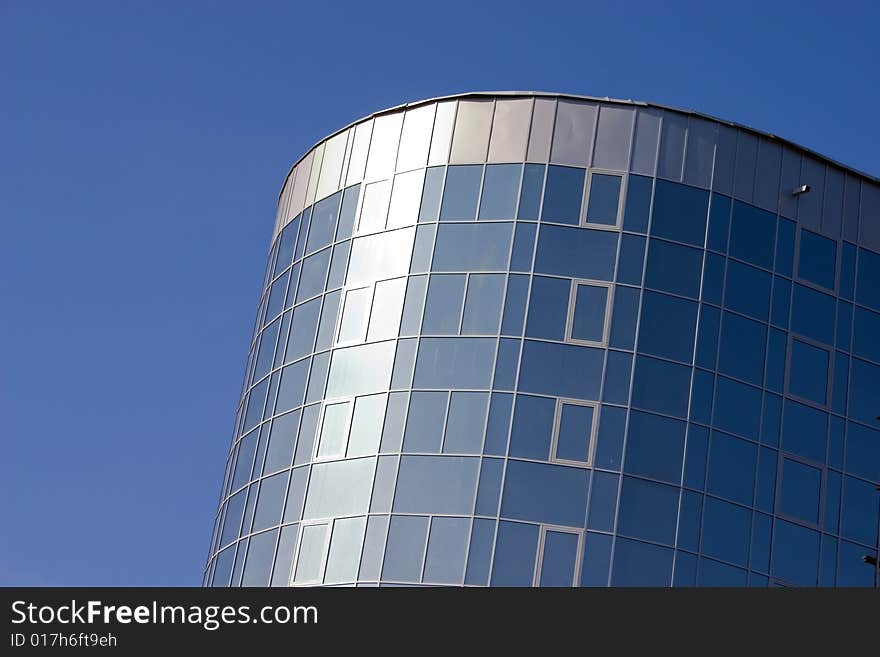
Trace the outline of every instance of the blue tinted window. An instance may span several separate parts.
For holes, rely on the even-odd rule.
[[[321,293],[324,289],[328,271],[331,253],[331,249],[326,249],[318,253],[309,256],[303,260],[300,281],[296,296],[297,301],[307,299]]]
[[[619,475],[599,471],[595,471],[592,478],[592,483],[588,521],[589,528],[598,530],[613,531],[617,505],[617,496],[619,484]]]
[[[587,284],[577,284],[575,288],[571,338],[575,340],[580,340],[594,342],[603,342],[605,330],[605,316],[609,291],[609,287]]]
[[[606,225],[617,225],[621,180],[621,176],[593,173],[590,180],[589,199],[586,218],[588,222]]]
[[[472,513],[476,489],[477,474],[480,459],[472,457],[446,456],[401,456],[393,508],[394,512],[406,513],[455,514],[465,515]]]
[[[328,275],[327,290],[340,287],[344,282],[345,275],[350,253],[351,241],[349,240],[334,246],[331,261],[330,270]]]
[[[839,301],[837,311],[836,334],[836,346],[846,351],[850,351],[851,347],[851,341],[853,317],[853,305],[843,301]],[[880,321],[878,321],[878,327],[880,327]],[[871,311],[861,311],[866,313]]]
[[[856,306],[854,319],[853,342],[853,350],[856,356],[863,356],[875,361],[880,362],[880,326],[880,315]]]
[[[501,455],[506,455],[508,439],[508,434],[513,395],[507,394],[494,393],[491,396],[484,448],[484,454]]]
[[[729,197],[712,193],[711,200],[709,222],[709,227],[707,241],[707,247],[721,253],[726,253],[727,247],[730,218],[731,208],[731,200]]]
[[[624,352],[609,351],[607,359],[603,395],[603,401],[613,403],[628,404],[631,371],[632,367],[632,355]]]
[[[337,224],[336,239],[338,241],[347,239],[352,236],[360,189],[360,185],[354,185],[347,188],[343,191],[340,213]]]
[[[679,488],[624,476],[621,490],[618,529],[620,534],[666,544],[673,545],[675,538],[679,499]]]
[[[432,224],[431,225],[419,226],[416,230],[415,245],[414,243],[413,254],[409,269],[410,273],[420,273],[429,271],[433,252],[437,226]]]
[[[764,511],[770,512],[774,511],[777,470],[778,453],[774,450],[768,448],[762,447],[759,452],[759,460],[755,498],[755,503],[757,508]]]
[[[280,240],[278,242],[277,253],[274,270],[273,277],[277,275],[291,264],[298,227],[298,222],[299,216],[297,216],[282,231]]]
[[[484,458],[481,465],[475,511],[476,515],[488,515],[493,516],[497,515],[504,467],[504,459]]]
[[[517,222],[515,230],[514,243],[511,258],[510,267],[511,271],[518,271],[527,272],[531,271],[537,227],[537,225],[532,223],[523,223]]]
[[[876,481],[880,480],[880,431],[852,423],[847,423],[846,450],[845,462],[847,472]]]
[[[285,362],[296,360],[312,352],[316,336],[319,315],[321,308],[321,299],[314,299],[294,308],[287,344],[287,349],[285,355]]]
[[[578,535],[573,533],[553,531],[547,531],[545,537],[541,573],[539,582],[540,586],[553,587],[568,587],[572,586],[577,555],[578,541]]]
[[[511,434],[509,455],[540,460],[547,460],[549,455],[555,410],[555,403],[553,399],[526,395],[517,395],[513,426]]]
[[[264,473],[271,473],[281,469],[290,467],[292,460],[297,429],[300,415],[298,411],[277,417],[273,420],[264,468]]]
[[[695,425],[691,425],[688,432],[686,454],[684,480],[684,485],[702,491],[705,486],[705,480],[709,433],[706,428]]]
[[[781,398],[775,395],[767,393],[764,398],[764,408],[763,413],[760,439],[763,444],[777,447],[779,443],[780,430],[781,426],[782,404]]]
[[[669,586],[671,582],[671,574],[673,555],[673,550],[633,540],[620,538],[616,541],[611,582],[611,586]]]
[[[434,517],[431,522],[423,578],[424,582],[436,583],[452,585],[461,584],[464,573],[464,564],[468,543],[468,536],[470,521],[465,518],[450,518]]]
[[[638,344],[640,352],[669,358],[683,362],[689,363],[693,355],[697,307],[696,303],[652,292],[645,292],[643,301]]]
[[[747,583],[747,571],[709,559],[704,558],[699,561],[699,569],[698,576],[699,586],[706,587],[744,587]]]
[[[682,492],[678,524],[678,534],[676,538],[677,547],[697,552],[699,548],[699,541],[702,518],[703,495],[686,490]]]
[[[522,335],[527,295],[529,290],[529,277],[525,275],[510,275],[508,279],[504,310],[502,318],[502,335]]]
[[[622,447],[624,438],[627,412],[623,408],[608,406],[602,406],[597,437],[594,465],[598,467],[620,470],[621,465]]]
[[[646,243],[645,237],[631,234],[623,234],[621,238],[620,254],[617,271],[617,282],[634,285],[641,285],[644,266],[644,259]]]
[[[484,223],[474,225],[454,224],[439,226],[432,266],[433,271],[506,271],[512,234],[512,223]]]
[[[748,563],[751,521],[752,512],[748,509],[709,497],[706,497],[702,536],[702,548],[703,554],[744,566]]]
[[[729,251],[730,255],[767,269],[772,269],[776,228],[776,219],[775,215],[738,201],[734,200],[731,227]]]
[[[589,460],[590,443],[594,419],[595,407],[577,404],[564,403],[561,405],[556,450],[556,459],[561,460],[585,462]]]
[[[770,274],[736,261],[731,260],[728,262],[725,297],[725,305],[729,308],[763,321],[767,321],[770,307],[770,298],[771,278]]]
[[[609,340],[610,346],[618,348],[632,350],[634,346],[640,298],[640,293],[638,289],[620,286],[615,286],[614,301],[612,309],[612,317]]]
[[[771,572],[773,576],[796,585],[807,586],[815,586],[817,581],[819,548],[819,533],[782,520],[777,520],[774,529],[774,545]]]
[[[787,340],[786,333],[775,329],[770,329],[767,350],[767,362],[765,378],[765,385],[775,392],[783,392],[783,387],[787,345]]]
[[[843,489],[843,500],[841,518],[841,536],[865,544],[873,546],[877,544],[878,516],[880,501],[880,496],[874,484],[846,476],[844,480]]]
[[[625,230],[643,233],[647,232],[650,211],[653,182],[653,178],[634,175],[630,175],[628,179],[623,226]]]
[[[501,521],[498,526],[491,581],[491,586],[517,586],[524,587],[532,585],[539,535],[538,525]]]
[[[324,199],[315,204],[311,220],[307,242],[306,252],[310,253],[326,246],[333,242],[336,231],[336,222],[339,211],[342,193],[338,192]]]
[[[834,290],[836,267],[836,257],[837,245],[835,241],[803,229],[800,238],[798,265],[798,277],[829,289]]]
[[[534,220],[538,220],[544,181],[545,165],[526,164],[524,168],[523,178],[518,211],[517,218],[521,219]]]
[[[529,303],[529,309],[526,327],[526,336],[559,340],[564,339],[571,283],[568,279],[564,279],[535,276],[532,281],[532,291]]]
[[[790,459],[782,459],[782,479],[781,492],[779,500],[779,510],[784,514],[812,524],[817,524],[819,519],[819,506],[821,479],[821,470]]]
[[[761,384],[763,376],[765,347],[767,326],[725,311],[723,317],[719,351],[719,371],[729,375],[757,385]]]
[[[465,583],[485,586],[488,582],[489,570],[495,533],[495,520],[478,519],[473,520],[465,579]]]
[[[777,273],[790,277],[793,275],[794,250],[795,232],[795,222],[780,217],[778,229],[778,241],[777,245],[775,269]]]
[[[791,319],[791,330],[805,336],[827,344],[833,344],[835,317],[835,301],[833,297],[804,286],[796,284],[794,288]]]
[[[702,251],[695,249],[651,238],[649,245],[645,281],[647,287],[695,298],[699,298],[702,266]]]
[[[840,285],[840,296],[845,299],[852,301],[855,284],[855,273],[856,247],[848,242],[843,242],[841,252]]]
[[[827,394],[827,384],[829,361],[829,353],[825,350],[795,339],[791,345],[791,357],[789,389],[792,394],[815,402],[822,405],[826,404]]]
[[[720,331],[720,311],[711,306],[701,305],[695,361],[697,365],[709,369],[714,369],[716,361],[719,331]]]
[[[701,296],[703,301],[717,305],[721,305],[722,297],[725,263],[726,259],[723,257],[711,252],[707,252],[704,268]]]
[[[466,276],[462,275],[431,275],[429,283],[422,327],[422,332],[426,334],[458,334],[459,322],[463,300]]]
[[[304,399],[305,389],[308,372],[308,358],[297,363],[285,367],[282,371],[277,399],[276,412],[280,413],[293,408],[302,404]]]
[[[720,376],[716,380],[714,411],[714,423],[717,428],[753,439],[757,439],[759,428],[761,404],[761,390]]]
[[[710,493],[747,505],[752,505],[756,467],[757,449],[754,444],[719,432],[712,432],[710,443],[707,489]]]
[[[680,482],[685,438],[685,423],[672,419],[632,410],[627,437],[625,467],[626,472],[673,483]]]
[[[447,408],[448,392],[413,392],[410,398],[409,410],[403,444],[404,451],[413,452],[439,452],[441,443],[443,426]]]
[[[858,257],[856,301],[880,312],[880,287],[877,283],[880,279],[880,255],[866,249],[860,248],[858,252]]]
[[[788,329],[791,292],[791,282],[786,279],[776,276],[774,282],[772,300],[771,323],[784,329]]]
[[[714,378],[713,374],[699,369],[695,369],[692,385],[690,419],[693,421],[705,424],[709,424],[711,419],[711,410],[714,391]]]
[[[497,334],[499,329],[505,282],[505,275],[476,275],[469,276],[461,330],[462,334]]]
[[[849,413],[852,418],[878,427],[877,418],[880,414],[880,367],[859,359],[853,359],[851,367],[851,379],[849,405]],[[878,478],[875,473],[872,478]]]
[[[563,396],[578,399],[599,400],[599,387],[604,358],[604,350],[583,346],[556,344],[526,340],[523,347],[520,375],[520,389],[525,392]]]
[[[495,367],[495,373],[492,385],[493,389],[508,390],[513,390],[516,384],[517,370],[521,345],[521,341],[517,339],[505,338],[499,341],[498,350]]]
[[[651,229],[651,234],[691,244],[702,246],[705,238],[708,207],[708,192],[695,188],[658,179],[655,190]]]
[[[482,165],[448,166],[440,215],[440,220],[475,220],[482,172]]]
[[[444,167],[428,167],[426,171],[419,214],[418,222],[433,221],[437,221],[441,197],[441,192],[443,185]]]
[[[582,468],[509,460],[502,499],[501,515],[509,518],[574,527],[582,527],[585,518],[589,471]]]
[[[617,248],[617,233],[609,231],[545,225],[540,227],[535,262],[535,272],[578,278],[611,281],[613,276]]]
[[[548,167],[542,214],[542,220],[578,225],[580,218],[580,211],[585,179],[585,169],[552,165]]]
[[[764,572],[769,572],[770,564],[772,518],[770,516],[755,512],[753,522],[750,561],[750,568]]]
[[[492,368],[495,351],[495,340],[488,338],[424,338],[420,340],[414,380],[414,386],[421,388],[446,388],[487,389],[492,375]]]
[[[480,202],[479,219],[512,219],[516,217],[517,196],[522,165],[516,164],[487,165],[483,185],[483,189]]]
[[[416,583],[420,581],[421,569],[426,545],[428,525],[428,518],[416,516],[392,516],[389,527],[382,573],[382,579],[395,581]]]
[[[787,399],[784,408],[782,443],[782,449],[819,463],[824,463],[826,451],[826,435],[828,420],[827,414],[813,408]]]
[[[690,368],[685,366],[640,356],[636,360],[632,399],[633,405],[647,410],[651,410],[680,417],[686,417],[690,385]]]
[[[481,449],[489,399],[489,393],[452,392],[448,412],[447,425],[443,445],[443,451],[447,453],[460,453],[475,454],[480,453]]]

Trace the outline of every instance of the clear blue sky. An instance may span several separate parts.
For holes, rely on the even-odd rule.
[[[318,138],[369,112],[406,101],[469,90],[547,90],[646,100],[699,110],[781,135],[870,173],[880,174],[880,139],[877,29],[880,13],[874,2],[476,2],[41,2],[0,0],[0,437],[0,585],[187,585],[200,583],[280,183],[292,162]]]

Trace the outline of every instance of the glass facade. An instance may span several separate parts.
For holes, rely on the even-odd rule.
[[[211,586],[357,585],[576,586],[873,586],[880,517],[880,189],[875,181],[771,137],[682,112],[630,103],[540,95],[477,94],[425,102],[374,115],[321,142],[292,169],[280,196],[275,230],[204,579]]]

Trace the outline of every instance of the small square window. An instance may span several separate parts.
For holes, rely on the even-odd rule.
[[[569,400],[557,400],[555,414],[554,430],[551,448],[551,461],[582,465],[589,465],[592,461],[593,449],[598,422],[598,405],[581,401]]]
[[[569,341],[594,345],[604,345],[607,341],[609,311],[611,298],[610,285],[600,282],[574,280],[571,287],[569,306],[568,328],[566,337]]]
[[[587,223],[614,226],[618,225],[618,219],[620,212],[620,206],[621,176],[598,173],[592,173],[590,177],[589,198],[586,217]]]

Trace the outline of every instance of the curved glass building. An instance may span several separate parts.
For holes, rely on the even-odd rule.
[[[204,580],[214,586],[358,585],[577,586],[636,585],[875,586],[880,506],[880,188],[878,180],[768,134],[686,111],[627,101],[520,92],[469,94],[414,103],[374,114],[319,142],[292,168],[281,190],[267,269]]]

